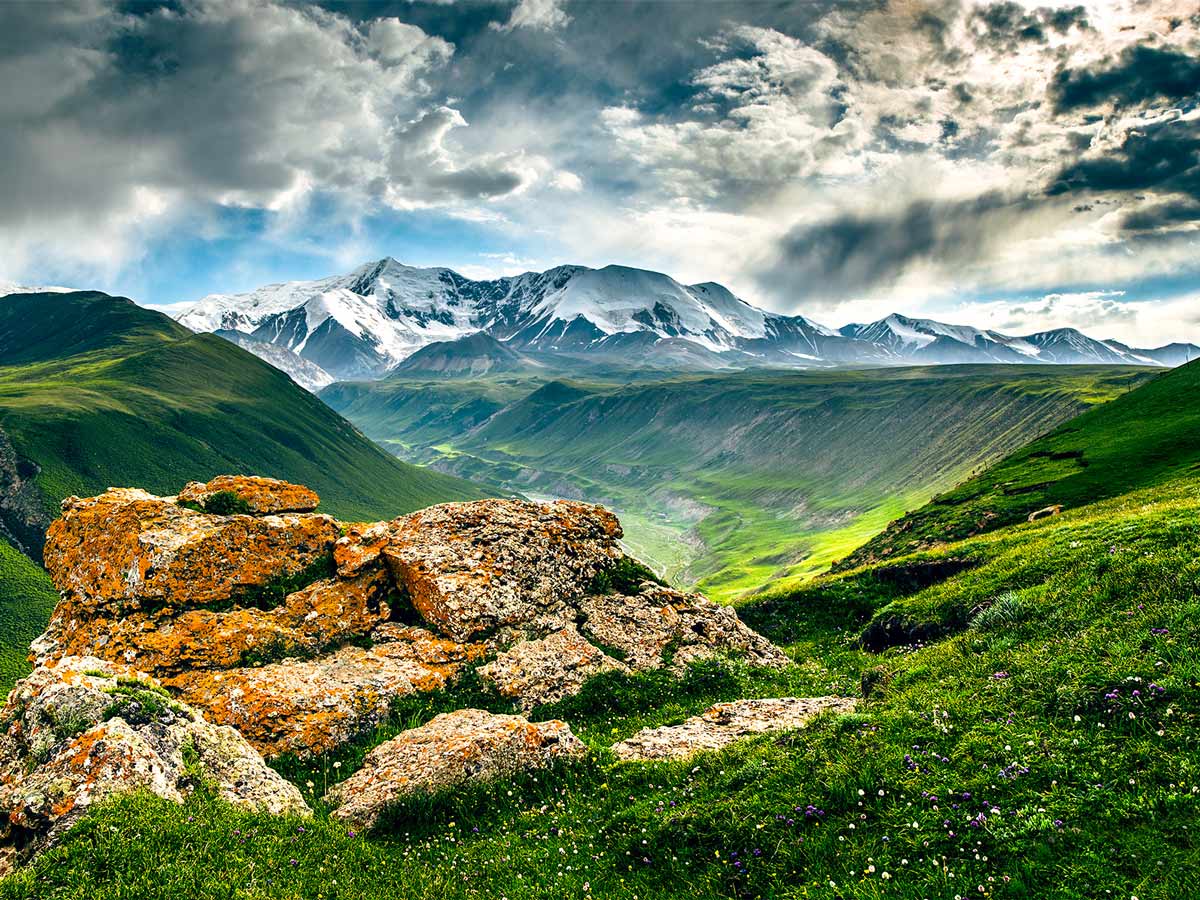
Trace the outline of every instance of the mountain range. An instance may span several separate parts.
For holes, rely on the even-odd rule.
[[[783,315],[756,308],[717,283],[685,285],[665,274],[616,265],[595,269],[572,265],[491,280],[474,281],[446,268],[416,268],[388,257],[359,267],[348,274],[318,280],[267,285],[246,294],[211,294],[183,310],[177,321],[195,331],[222,333],[292,374],[299,383],[312,387],[324,380],[369,380],[383,377],[426,346],[441,345],[437,352],[416,359],[432,359],[431,374],[479,373],[480,334],[493,338],[484,355],[499,358],[497,344],[514,353],[503,364],[544,366],[560,371],[596,364],[683,370],[713,370],[725,368],[978,363],[1087,363],[1174,366],[1200,355],[1200,346],[1177,344],[1142,351],[1113,340],[1097,340],[1069,327],[1015,337],[992,331],[894,315],[869,324],[851,324],[835,331],[800,315]],[[296,357],[321,370],[299,370]]]

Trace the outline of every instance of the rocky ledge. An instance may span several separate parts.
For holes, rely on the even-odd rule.
[[[48,665],[68,655],[90,655],[139,668],[217,723],[234,726],[265,755],[323,753],[374,728],[402,696],[445,688],[468,666],[493,659],[479,670],[483,680],[525,710],[575,693],[594,674],[672,666],[720,653],[735,653],[754,665],[783,666],[785,655],[739,621],[733,610],[652,582],[646,569],[621,553],[619,520],[601,507],[566,501],[547,503],[495,500],[439,505],[386,522],[345,524],[313,511],[319,498],[309,489],[265,478],[222,476],[204,484],[190,482],[177,497],[158,497],[136,489],[113,488],[95,498],[68,498],[47,534],[45,563],[62,596],[47,630],[32,646],[35,664]]]
[[[493,500],[439,505],[383,523],[343,523],[317,512],[318,497],[307,488],[265,478],[222,476],[206,483],[190,482],[173,498],[120,487],[91,498],[68,497],[46,536],[45,564],[62,596],[46,631],[30,648],[36,671],[13,691],[0,718],[4,740],[0,777],[0,858],[9,861],[47,846],[84,807],[115,792],[142,787],[177,801],[203,779],[232,801],[277,812],[306,813],[300,794],[263,764],[263,756],[322,754],[368,734],[391,714],[399,697],[451,687],[469,669],[501,698],[526,711],[573,695],[597,674],[665,669],[678,674],[695,659],[730,654],[754,666],[783,667],[785,654],[741,622],[733,610],[659,584],[648,569],[621,552],[619,520],[603,508],[582,503]],[[373,750],[363,768],[329,794],[337,816],[362,826],[374,825],[390,803],[414,790],[433,790],[542,765],[584,752],[566,725],[464,710],[442,716]],[[837,701],[786,701],[789,707],[749,714],[706,712],[702,730],[686,722],[672,737],[638,736],[617,747],[621,758],[668,756],[667,745],[712,749],[760,728],[755,722],[794,723]]]

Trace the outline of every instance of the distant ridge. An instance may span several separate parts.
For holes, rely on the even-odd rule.
[[[697,371],[765,366],[806,368],[835,366],[992,363],[1175,365],[1200,348],[1189,344],[1140,351],[1117,341],[1100,341],[1068,327],[1021,336],[899,315],[833,330],[800,315],[785,316],[756,308],[715,282],[685,285],[662,273],[616,265],[595,269],[572,265],[491,280],[474,281],[446,268],[416,268],[389,257],[362,265],[347,274],[314,281],[272,284],[244,294],[214,294],[195,302],[177,317],[191,330],[241,334],[287,350],[341,380],[381,379],[428,345],[445,345],[402,370],[445,374],[495,371],[497,366],[544,366],[560,370],[587,363]],[[478,333],[493,340],[485,344],[455,344]]]

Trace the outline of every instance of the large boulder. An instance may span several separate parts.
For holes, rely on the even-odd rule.
[[[518,716],[498,715],[473,708],[435,716],[428,724],[404,732],[368,753],[360,770],[333,788],[324,799],[334,806],[332,816],[362,829],[372,828],[400,798],[419,792],[430,793],[467,783],[485,781],[551,765],[557,761],[585,755],[586,748],[565,723],[555,720],[534,724]]]
[[[567,501],[532,503],[509,499],[437,505],[394,521],[380,551],[394,577],[425,621],[459,641],[488,634],[504,626],[519,625],[555,610],[583,595],[595,576],[622,556],[617,542],[623,533],[615,516],[601,507]]]
[[[736,741],[757,735],[795,730],[806,726],[811,720],[825,711],[851,712],[858,702],[851,698],[829,697],[797,697],[742,700],[716,704],[701,714],[676,725],[643,729],[630,738],[614,745],[611,750],[620,760],[651,760],[684,759],[701,752],[719,750]]]
[[[307,487],[276,479],[254,476],[220,475],[206,483],[190,482],[178,493],[176,500],[182,505],[192,504],[206,508],[215,502],[219,495],[225,495],[231,500],[231,505],[244,507],[247,513],[260,515],[293,512],[310,512],[316,509],[319,503],[319,496]]]
[[[669,664],[677,671],[682,671],[689,663],[722,654],[734,656],[752,666],[778,668],[788,664],[788,658],[780,649],[744,624],[731,607],[716,604],[695,593],[684,593],[646,581],[636,595],[608,594],[583,597],[577,606],[583,618],[582,631],[600,644],[620,654],[620,658],[635,670],[651,670]]]
[[[142,789],[178,803],[201,783],[211,785],[223,798],[236,805],[275,814],[311,814],[297,789],[267,766],[258,752],[232,728],[211,724],[198,712],[168,695],[154,680],[130,667],[92,657],[66,657],[51,666],[42,666],[14,687],[0,716],[0,874],[52,844],[87,808],[116,794]]]
[[[89,653],[135,665],[162,679],[183,672],[246,666],[291,656],[311,656],[354,640],[363,640],[390,615],[391,584],[381,571],[343,580],[324,578],[286,595],[279,607],[263,610],[254,607],[217,611],[210,608],[176,610],[168,608],[153,609],[147,613],[131,612],[118,618],[66,616],[73,606],[68,600],[58,606],[51,628],[32,645],[35,657],[44,662],[61,654]]]

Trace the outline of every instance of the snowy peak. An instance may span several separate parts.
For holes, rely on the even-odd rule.
[[[1162,365],[1153,355],[1113,342],[1098,341],[1073,328],[1060,328],[1023,336],[1010,336],[994,331],[893,314],[873,323],[848,325],[839,330],[842,335],[877,345],[898,357],[910,361],[943,364],[973,362],[1096,364]]]
[[[836,331],[798,315],[786,316],[756,308],[716,282],[685,285],[666,274],[618,264],[596,269],[570,265],[498,279],[475,281],[447,268],[409,266],[389,256],[326,279],[271,284],[243,294],[213,294],[194,303],[177,318],[193,331],[227,331],[288,352],[274,357],[299,379],[380,379],[423,348],[440,345],[413,365],[419,368],[471,372],[537,364],[542,357],[689,370],[762,365],[781,366],[880,365],[978,363],[1082,363],[1171,365],[1189,350],[1139,351],[1113,341],[1097,341],[1068,328],[1015,337],[988,330],[893,314],[873,323],[848,325]],[[474,335],[482,335],[516,354],[515,361],[499,351]],[[314,365],[316,371],[301,371],[296,358]]]
[[[711,367],[738,365],[728,354],[753,362],[757,357],[745,356],[745,346],[805,332],[808,345],[816,338],[841,340],[835,333],[799,317],[782,317],[757,309],[716,283],[685,286],[666,274],[617,265],[594,269],[572,265],[488,281],[472,281],[447,268],[417,268],[388,257],[362,265],[349,273],[315,281],[272,284],[244,294],[206,296],[179,315],[179,322],[195,330],[239,332],[287,349],[341,379],[381,377],[423,347],[483,332],[520,350],[563,354],[634,355],[639,363]]]

